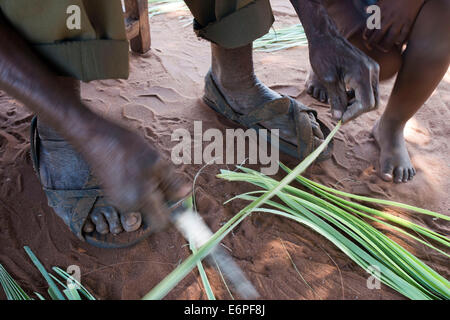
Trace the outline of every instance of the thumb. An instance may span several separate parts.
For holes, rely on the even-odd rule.
[[[347,109],[348,101],[347,92],[346,94],[345,86],[332,86],[331,88],[327,88],[328,93],[329,97],[329,101],[331,108],[332,117],[337,120],[340,120]]]

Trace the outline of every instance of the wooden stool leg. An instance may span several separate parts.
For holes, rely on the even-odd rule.
[[[132,52],[143,53],[149,51],[151,46],[150,29],[148,11],[148,0],[125,0],[125,9],[126,11],[125,15],[128,39],[130,40],[130,45]]]

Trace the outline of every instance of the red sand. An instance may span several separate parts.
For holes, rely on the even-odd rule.
[[[29,157],[29,135],[30,112],[13,99],[0,92],[0,261],[26,291],[46,293],[47,286],[22,249],[28,244],[46,267],[77,265],[81,267],[83,284],[100,299],[137,299],[143,296],[190,253],[185,241],[174,229],[152,236],[132,249],[103,250],[92,247],[76,239],[60,219],[48,208],[44,194],[33,171]],[[170,141],[170,134],[176,128],[192,128],[193,120],[202,120],[204,130],[212,127],[224,130],[228,124],[201,102],[203,80],[210,63],[208,43],[197,39],[189,26],[184,28],[175,13],[151,18],[153,49],[148,55],[131,57],[131,75],[129,80],[97,81],[82,85],[82,94],[85,101],[97,111],[135,128],[158,146],[167,158],[174,143]],[[401,295],[383,285],[380,291],[366,288],[367,274],[328,241],[306,227],[275,217],[255,214],[240,225],[224,242],[233,257],[252,281],[264,299],[402,299]],[[411,183],[398,185],[383,182],[377,175],[378,150],[369,132],[383,109],[365,115],[345,126],[337,135],[333,159],[309,169],[307,175],[316,181],[350,192],[395,200],[449,214],[450,168],[449,155],[450,117],[450,71],[428,102],[410,122],[406,134],[409,149],[418,174]],[[307,49],[303,47],[272,53],[255,53],[257,75],[267,84],[280,92],[294,96],[307,105],[317,107],[323,119],[330,124],[328,108],[316,103],[302,92],[308,64]],[[210,166],[198,178],[198,204],[200,212],[214,231],[243,207],[243,201],[222,207],[221,203],[234,195],[252,189],[249,185],[224,182],[214,177],[222,166]],[[450,271],[448,259],[394,233],[387,233],[448,279]],[[167,296],[171,299],[206,299],[198,273],[194,270]],[[275,27],[297,23],[294,12],[285,1],[273,1],[277,21]],[[401,215],[448,235],[450,229],[448,225],[423,216]],[[208,267],[207,272],[218,299],[228,299],[229,295],[216,272]],[[192,181],[200,166],[190,165],[178,169]],[[381,86],[381,96],[384,107],[392,85],[391,81]],[[313,290],[304,283],[293,267],[286,250],[292,258],[298,269]],[[297,162],[284,156],[282,160],[293,168]],[[1,291],[0,298],[6,298]]]

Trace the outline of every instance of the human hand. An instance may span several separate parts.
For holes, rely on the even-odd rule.
[[[376,4],[380,7],[381,17],[381,29],[370,29],[366,28],[363,32],[363,39],[366,46],[369,50],[376,48],[384,52],[389,52],[395,45],[400,46],[405,43],[418,13],[424,2],[424,0],[381,0]]]
[[[379,94],[378,90],[379,78],[379,67],[377,63],[361,51],[352,45],[340,35],[323,35],[312,40],[309,45],[310,61],[312,67],[315,73],[327,90],[333,118],[340,119],[345,123],[353,119],[366,112],[376,109],[379,103]],[[349,105],[347,91],[352,89],[355,91],[355,100]]]
[[[123,213],[137,212],[141,214],[143,220],[150,224],[153,230],[160,230],[167,225],[170,217],[170,212],[167,204],[177,202],[187,196],[191,191],[190,185],[186,184],[175,173],[171,163],[161,158],[158,152],[150,144],[137,134],[114,124],[107,122],[104,128],[96,131],[101,133],[94,135],[81,150],[96,176],[100,179],[103,188],[111,203]]]

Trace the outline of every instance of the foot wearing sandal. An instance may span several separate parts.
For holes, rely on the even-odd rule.
[[[142,241],[150,235],[166,226],[170,215],[169,203],[176,203],[190,193],[190,185],[184,184],[174,172],[171,165],[160,157],[159,153],[140,136],[111,122],[104,120],[85,108],[83,117],[77,120],[67,119],[68,125],[59,129],[63,133],[70,128],[78,134],[70,144],[51,128],[34,117],[31,124],[31,155],[34,167],[48,200],[49,205],[79,239],[97,247],[108,248],[117,248],[128,247]],[[69,78],[59,78],[60,91],[67,93],[69,103],[80,99],[79,82]],[[107,199],[100,185],[99,181],[106,191]],[[78,116],[76,112],[72,117]]]
[[[31,153],[34,166],[47,197],[49,205],[79,239],[101,248],[119,248],[128,247],[142,241],[152,233],[161,229],[169,219],[169,206],[178,202],[190,193],[190,186],[184,185],[174,174],[170,166],[160,160],[157,154],[142,159],[134,165],[132,160],[128,161],[131,167],[126,170],[122,167],[110,164],[116,159],[105,157],[111,161],[104,161],[103,168],[112,168],[112,172],[119,182],[123,181],[130,182],[132,187],[139,186],[136,190],[128,188],[122,183],[120,189],[122,193],[112,199],[125,198],[121,202],[137,203],[142,210],[133,210],[134,206],[127,206],[129,210],[121,210],[111,204],[105,197],[96,178],[92,175],[89,167],[78,152],[52,129],[40,122],[35,117],[32,122],[31,129]],[[140,195],[139,191],[149,194],[145,202],[136,197]],[[140,177],[148,184],[137,184]],[[146,171],[141,170],[140,164],[145,164]],[[138,176],[134,175],[133,169],[137,171]],[[141,137],[135,135],[136,141]],[[115,145],[117,151],[121,146]],[[126,180],[120,179],[123,174]]]
[[[47,190],[68,190],[97,189],[98,185],[91,173],[87,163],[81,157],[71,146],[52,129],[46,126],[39,120],[37,126],[37,131],[39,135],[39,166],[38,170],[43,188]],[[101,200],[97,199],[96,204],[86,219],[82,229],[83,232],[89,234],[95,231],[102,235],[110,233],[116,235],[122,232],[132,232],[138,230],[142,221],[141,214],[136,212],[130,213],[122,213],[111,205],[104,199]],[[66,224],[71,223],[68,221],[67,208],[62,205],[55,204],[54,209],[58,215],[65,220]]]
[[[236,49],[226,49],[212,43],[212,65],[210,73],[206,76],[205,102],[217,111],[220,103],[227,104],[226,108],[231,108],[231,112],[240,115],[246,115],[257,112],[258,108],[262,109],[269,104],[274,104],[272,108],[280,110],[284,108],[283,104],[289,103],[294,105],[293,108],[297,108],[307,116],[311,131],[308,138],[304,137],[300,137],[311,141],[306,142],[308,150],[304,155],[298,158],[303,158],[323,142],[325,134],[329,133],[316,119],[316,115],[314,111],[307,108],[291,98],[284,97],[270,89],[258,80],[254,72],[252,54],[252,44]],[[291,114],[279,112],[268,120],[266,116],[262,116],[264,121],[258,123],[259,126],[269,129],[280,129],[280,138],[295,147],[299,146],[299,137],[298,122],[293,119]],[[240,125],[247,125],[241,122]],[[279,101],[279,107],[276,105]]]

